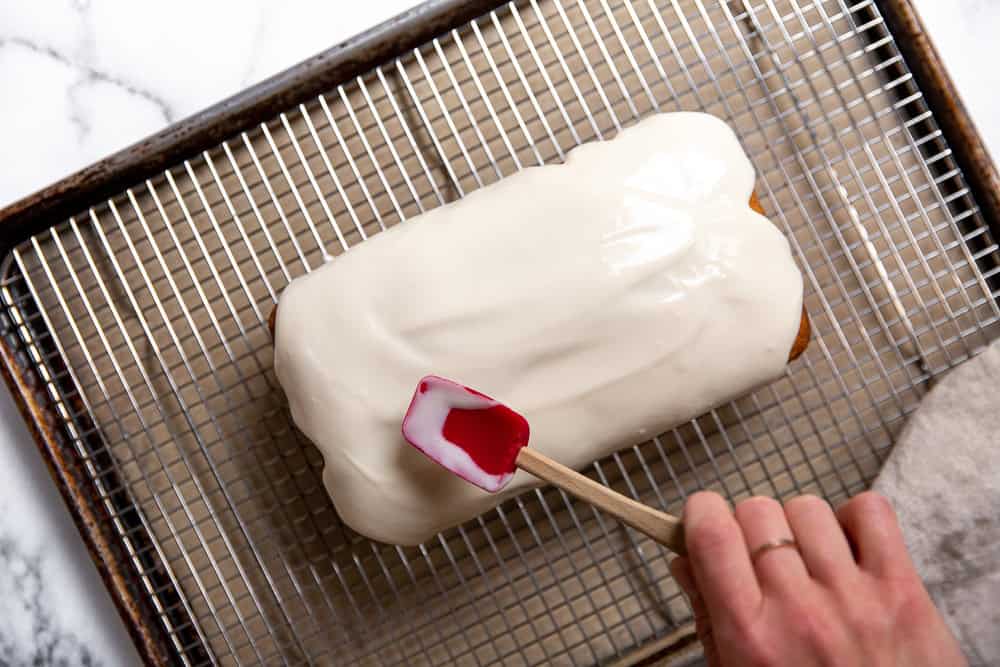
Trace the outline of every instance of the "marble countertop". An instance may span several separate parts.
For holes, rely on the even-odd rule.
[[[175,0],[166,4],[115,0],[0,0],[0,126],[4,133],[4,158],[0,167],[0,206],[6,205],[118,149],[411,6],[417,0],[373,0],[336,4],[319,0]],[[6,391],[0,394],[0,664],[136,665],[138,658],[16,410]],[[992,64],[1000,51],[993,38],[1000,28],[1000,4],[985,0],[915,0],[932,35],[993,155],[1000,155],[1000,70]]]

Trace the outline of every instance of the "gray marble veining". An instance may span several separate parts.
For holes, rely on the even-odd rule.
[[[45,569],[42,554],[26,552],[18,535],[0,533],[0,618],[4,619],[0,627],[0,665],[30,665],[39,667],[69,665],[94,666],[103,664],[75,633],[71,626],[54,616],[52,612],[53,605],[57,605],[58,591],[51,590],[49,581],[44,575]]]

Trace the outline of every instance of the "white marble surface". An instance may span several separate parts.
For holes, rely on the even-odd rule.
[[[165,2],[124,0],[0,0],[0,131],[4,140],[0,167],[0,207],[107,154],[414,4],[417,0],[371,0],[333,3],[322,0],[180,0]],[[135,664],[138,659],[6,391],[0,393],[0,665],[41,664]],[[1000,50],[993,37],[1000,31],[1000,3],[995,0],[915,0],[993,154],[1000,155],[1000,69],[996,65]]]
[[[10,133],[5,142],[6,160],[0,176],[0,205],[11,202],[165,126],[207,106],[416,4],[418,0],[366,0],[362,2],[325,2],[321,0],[175,0],[168,2],[117,0],[0,0],[0,89],[5,92],[0,108],[0,126]]]
[[[916,5],[939,51],[995,162],[1000,154],[1000,97],[997,93],[1000,88],[1000,43],[996,39],[1000,26],[1000,0],[914,0]]]

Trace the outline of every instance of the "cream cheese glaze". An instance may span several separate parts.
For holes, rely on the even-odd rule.
[[[521,470],[501,494],[490,495],[441,468],[404,442],[399,429],[417,381],[431,373],[473,386],[523,414],[530,422],[532,447],[575,469],[664,431],[781,374],[800,324],[803,286],[786,239],[771,222],[748,207],[755,173],[731,129],[718,118],[698,112],[653,115],[609,140],[575,148],[562,165],[529,168],[374,237],[317,270],[292,282],[281,296],[275,327],[275,368],[297,426],[315,443],[325,458],[324,482],[343,520],[360,533],[391,544],[415,544],[487,510],[539,481]]]

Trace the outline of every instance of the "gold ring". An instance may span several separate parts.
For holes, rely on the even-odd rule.
[[[784,538],[772,541],[759,545],[751,554],[751,561],[755,563],[758,558],[764,553],[771,550],[789,547],[798,551],[798,546],[795,540],[790,538]]]

